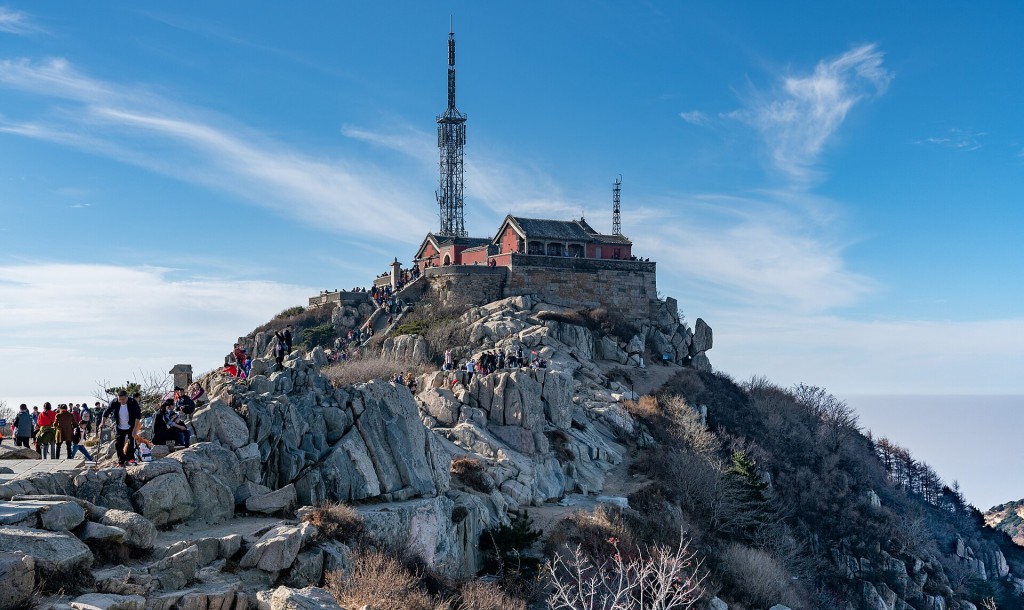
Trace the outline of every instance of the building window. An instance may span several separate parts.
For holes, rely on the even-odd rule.
[[[585,255],[583,246],[580,244],[569,244],[568,249],[568,253],[570,257],[579,258],[583,258]]]
[[[564,244],[557,242],[547,243],[547,256],[564,256]]]
[[[617,260],[620,259],[620,250],[619,248],[615,248],[614,251],[613,258]]]
[[[528,245],[528,254],[533,255],[544,255],[544,243],[537,241],[530,241]]]

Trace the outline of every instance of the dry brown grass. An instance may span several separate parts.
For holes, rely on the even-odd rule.
[[[651,395],[640,396],[639,401],[624,401],[623,404],[627,410],[632,416],[647,420],[653,420],[663,414],[657,398]]]
[[[367,533],[362,518],[357,511],[348,505],[339,503],[326,503],[315,508],[302,519],[317,528],[317,537],[322,540],[335,540],[347,544],[360,544],[367,540]]]
[[[411,371],[416,375],[426,371],[425,367],[411,364],[407,362],[385,359],[378,357],[365,356],[331,365],[322,371],[332,383],[336,387],[368,382],[372,380],[380,380],[391,381],[396,374]]]
[[[719,557],[719,566],[725,582],[735,598],[751,607],[767,607],[777,604],[783,604],[792,608],[804,607],[799,594],[793,589],[791,576],[777,560],[766,552],[734,543],[726,547]]]
[[[421,587],[420,578],[405,567],[397,558],[378,551],[358,551],[352,555],[350,572],[334,571],[326,575],[326,588],[335,598],[340,605],[346,608],[358,608],[367,605],[378,610],[438,610],[439,606]],[[440,608],[447,608],[448,604],[444,603]]]
[[[524,601],[511,597],[495,584],[476,581],[472,581],[463,586],[460,590],[456,607],[459,610],[527,610],[527,606]]]
[[[494,488],[494,481],[487,475],[484,463],[478,459],[466,456],[460,456],[453,459],[451,463],[450,470],[451,474],[460,482],[474,490],[484,493],[490,493]]]

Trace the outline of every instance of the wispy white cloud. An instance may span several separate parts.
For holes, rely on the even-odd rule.
[[[5,7],[0,6],[0,32],[18,35],[28,35],[42,32],[42,29],[33,22],[26,13]]]
[[[698,126],[707,126],[710,122],[710,117],[705,113],[699,110],[692,110],[690,111],[685,111],[680,113],[681,118],[688,123]]]
[[[773,164],[786,175],[799,182],[809,181],[816,176],[814,168],[827,142],[837,131],[852,108],[861,101],[885,93],[893,76],[883,65],[883,53],[873,44],[867,44],[855,48],[835,58],[820,61],[810,75],[790,75],[782,78],[778,87],[769,92],[756,93],[748,106],[729,115],[751,125],[759,131],[769,151]]]
[[[870,277],[848,269],[843,250],[850,244],[841,238],[827,200],[790,201],[785,193],[760,193],[741,197],[710,194],[682,195],[658,201],[656,207],[627,213],[626,222],[638,256],[650,256],[659,261],[659,281],[666,286],[679,286],[689,293],[699,292],[709,302],[736,307],[773,307],[806,314],[824,312],[856,304],[879,287]]]
[[[0,132],[49,141],[103,155],[216,190],[330,231],[362,237],[380,237],[411,242],[429,226],[423,212],[428,206],[414,181],[403,179],[400,172],[386,171],[352,155],[346,158],[316,157],[209,111],[184,105],[139,86],[122,85],[83,75],[61,58],[43,62],[8,60],[0,62],[0,85],[64,102],[57,110],[25,121],[1,120]],[[352,214],[356,210],[373,210],[374,214]]]
[[[96,265],[49,262],[0,266],[0,336],[4,337],[0,358],[6,363],[4,387],[0,391],[15,396],[32,396],[50,393],[89,396],[95,380],[127,378],[140,369],[164,372],[178,362],[193,364],[197,372],[215,367],[234,339],[267,320],[270,314],[305,301],[316,289],[267,281],[242,281],[212,277],[186,276],[167,268]]]
[[[933,145],[968,152],[974,151],[980,149],[983,145],[981,140],[989,134],[986,132],[978,132],[971,130],[953,128],[945,135],[925,138],[916,142],[918,144]]]

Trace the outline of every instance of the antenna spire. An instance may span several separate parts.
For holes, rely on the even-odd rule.
[[[613,214],[612,235],[621,235],[620,202],[621,180],[621,175],[615,179],[613,186]]]
[[[456,106],[455,38],[453,30],[453,20],[450,16],[450,30],[448,40],[448,105],[443,114],[437,117],[438,129],[438,144],[440,152],[440,184],[436,196],[440,208],[439,212],[440,224],[439,235],[462,237],[467,235],[464,225],[464,206],[463,197],[465,126],[467,115],[459,112]]]

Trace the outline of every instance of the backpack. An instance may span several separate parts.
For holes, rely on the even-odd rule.
[[[80,418],[81,422],[89,422],[91,419],[91,415],[89,409],[82,409],[81,413],[80,414]]]

